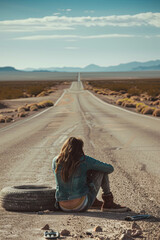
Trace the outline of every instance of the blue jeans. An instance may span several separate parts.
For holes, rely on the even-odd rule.
[[[86,211],[91,207],[95,200],[97,195],[100,188],[101,186],[103,193],[104,194],[106,195],[111,192],[110,191],[109,180],[108,175],[107,173],[93,170],[91,170],[87,172],[87,182],[89,189],[89,191],[87,195],[88,201],[87,205],[81,210],[82,212]],[[61,210],[57,201],[55,204],[55,209],[57,210]]]
[[[100,188],[102,188],[102,190],[103,194],[108,195],[106,194],[110,193],[110,188],[108,174],[104,172],[94,171],[96,170],[90,170],[92,171],[88,171],[87,176],[87,182],[89,187],[89,191],[87,195],[88,199],[88,203],[86,207],[83,211],[85,211],[89,208],[91,207],[95,200]]]

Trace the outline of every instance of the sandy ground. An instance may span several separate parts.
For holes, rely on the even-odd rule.
[[[1,100],[0,103],[1,103],[6,107],[0,108],[0,115],[9,116],[10,116],[14,119],[10,122],[6,123],[0,123],[0,128],[2,128],[9,125],[10,124],[21,119],[20,117],[17,117],[17,112],[16,110],[20,107],[22,107],[26,105],[27,104],[38,103],[42,101],[49,100],[50,100],[55,104],[57,100],[61,95],[63,92],[63,90],[69,87],[71,83],[69,82],[65,82],[65,84],[61,84],[56,86],[57,87],[53,89],[57,90],[55,92],[48,95],[49,96],[37,97],[21,98],[17,99],[5,100]],[[28,114],[26,117],[37,113],[37,111],[30,111],[26,113]],[[43,109],[39,109],[38,112],[45,110]]]
[[[41,184],[45,183],[49,184],[53,182],[53,176],[51,168],[51,161],[54,155],[58,152],[64,138],[70,136],[82,136],[85,141],[85,152],[89,155],[93,156],[114,165],[115,171],[110,178],[111,184],[111,188],[114,193],[115,201],[121,204],[124,204],[133,210],[129,213],[103,213],[99,210],[90,210],[84,213],[43,212],[39,213],[25,213],[7,212],[1,208],[0,211],[0,239],[34,240],[39,239],[43,239],[44,230],[40,230],[48,223],[50,228],[60,232],[64,229],[70,230],[69,236],[61,236],[60,239],[108,239],[112,240],[127,239],[132,239],[131,237],[126,237],[122,238],[123,233],[129,229],[133,234],[133,229],[142,229],[142,233],[133,238],[134,239],[160,240],[160,207],[160,200],[159,196],[160,188],[160,184],[157,168],[157,178],[155,173],[156,166],[159,166],[158,160],[155,164],[153,174],[149,166],[150,155],[155,161],[158,159],[159,147],[157,140],[159,135],[155,137],[148,131],[150,119],[138,119],[142,127],[132,129],[129,125],[130,121],[136,117],[132,116],[129,120],[122,114],[106,107],[92,98],[89,94],[81,90],[76,92],[76,88],[72,91],[68,91],[58,104],[56,108],[53,108],[46,113],[27,122],[23,122],[7,132],[1,132],[0,167],[0,189],[6,186],[31,182]],[[131,222],[124,221],[125,216],[138,214],[139,213],[148,213],[152,215],[151,219],[136,222],[136,226]],[[39,99],[22,99],[20,100],[13,100],[5,103],[10,104],[10,107],[21,105],[23,101],[39,101]],[[63,92],[61,88],[56,94],[48,97],[55,102]],[[101,233],[94,231],[96,226],[100,226],[102,229]],[[132,133],[125,137],[126,129]],[[139,144],[142,138],[142,133],[144,133],[143,144]],[[0,124],[3,127],[11,126],[12,122],[6,125]],[[144,131],[143,126],[147,126],[147,132]],[[138,147],[134,145],[135,136]],[[159,121],[154,123],[155,127],[158,126]],[[151,149],[146,152],[145,147]],[[126,122],[120,122],[124,118]],[[121,140],[115,136],[121,136]],[[147,160],[146,165],[142,162]],[[101,198],[101,191],[98,197]],[[152,137],[148,140],[148,136]]]

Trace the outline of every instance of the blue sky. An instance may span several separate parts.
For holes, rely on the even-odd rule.
[[[35,68],[48,67],[53,67],[74,66],[83,67],[90,64],[96,64],[102,66],[107,66],[134,61],[146,61],[160,59],[160,0],[109,0],[42,0],[0,0],[0,66],[13,66],[19,69],[31,67]]]

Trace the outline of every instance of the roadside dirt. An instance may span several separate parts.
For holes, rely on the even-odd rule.
[[[39,97],[34,97],[22,98],[7,100],[1,100],[0,103],[0,116],[3,115],[7,117],[11,117],[13,119],[9,122],[3,122],[5,123],[0,122],[0,128],[7,126],[13,122],[20,120],[23,117],[18,117],[18,114],[17,109],[24,106],[28,104],[35,104],[40,102],[49,100],[53,102],[54,105],[56,101],[59,98],[63,92],[63,90],[69,87],[71,83],[69,82],[68,82],[64,84],[57,85],[55,91],[47,96]],[[37,113],[37,111],[28,111],[26,117],[30,116],[36,113]],[[38,112],[42,111],[45,109],[38,109]]]
[[[106,102],[110,104],[112,104],[116,106],[128,109],[128,110],[142,114],[146,114],[157,117],[160,117],[160,95],[156,97],[155,98],[147,95],[148,94],[143,94],[139,96],[134,95],[132,96],[125,91],[124,92],[118,91],[105,90],[102,88],[100,88],[98,89],[91,86],[86,82],[84,84],[84,89],[88,90],[96,96]],[[144,109],[141,108],[141,109],[136,106],[137,104],[144,105]],[[122,102],[118,104],[118,100],[122,100]],[[148,108],[147,112],[142,110],[147,109]],[[123,102],[122,98],[126,100]],[[156,113],[153,112],[155,111]]]

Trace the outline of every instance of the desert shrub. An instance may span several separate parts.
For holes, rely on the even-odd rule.
[[[43,91],[36,96],[37,97],[41,97],[48,96],[50,94],[46,91]]]
[[[149,96],[148,96],[147,100],[150,101],[155,101],[159,99],[157,97]]]
[[[151,105],[156,106],[156,105],[160,105],[160,100],[158,100],[153,102],[152,101]]]
[[[125,94],[127,92],[124,90],[120,90],[119,93],[121,94]]]
[[[42,102],[38,102],[40,103],[37,103],[38,108],[45,108],[45,104]]]
[[[92,90],[96,93],[99,92],[99,89],[92,88],[94,89]]]
[[[136,101],[140,101],[140,97],[138,96],[131,96],[131,99]]]
[[[160,95],[160,79],[138,79],[120,80],[110,80],[106,79],[108,80],[98,80],[88,81],[89,86],[91,86],[94,88],[98,88],[109,89],[112,91],[117,91],[122,93],[127,92],[131,95],[133,96],[134,95],[139,96],[143,94],[147,94],[150,96],[155,97],[159,95]]]
[[[123,102],[123,106],[126,107],[135,108],[137,103],[135,102]]]
[[[123,103],[124,102],[130,100],[128,98],[124,98],[122,99],[118,99],[116,102],[117,105],[122,105]]]
[[[19,107],[17,110],[18,113],[23,112],[25,112],[26,108],[24,107]]]
[[[0,100],[5,99],[12,99],[24,97],[29,97],[33,95],[35,96],[42,92],[43,91],[48,91],[48,89],[54,87],[55,90],[55,86],[58,85],[63,84],[63,82],[59,81],[55,81],[49,80],[51,81],[0,81]],[[51,90],[53,91],[52,88]]]
[[[136,107],[137,112],[141,112],[144,107],[145,107],[147,106],[143,103],[138,103],[137,102]]]
[[[29,114],[26,112],[21,112],[16,115],[19,117],[25,117]]]
[[[119,95],[119,93],[115,91],[111,91],[110,90],[109,95]]]
[[[36,104],[32,104],[30,107],[30,111],[37,111],[38,109],[38,105]]]
[[[8,116],[5,117],[5,122],[10,122],[14,119],[12,117]]]
[[[46,91],[50,94],[55,92],[55,89],[49,89]]]
[[[0,123],[5,123],[5,116],[4,115],[0,115]]]
[[[40,102],[37,104],[39,108],[48,107],[50,107],[54,105],[52,101],[48,100]]]
[[[142,115],[143,114],[153,114],[153,113],[155,109],[156,108],[149,107],[147,106],[145,107],[141,110]]]
[[[4,123],[7,122],[5,123],[10,122],[14,119],[12,117],[8,116],[0,115],[0,123]]]
[[[160,117],[160,109],[155,109],[153,113],[153,116],[157,116]]]

